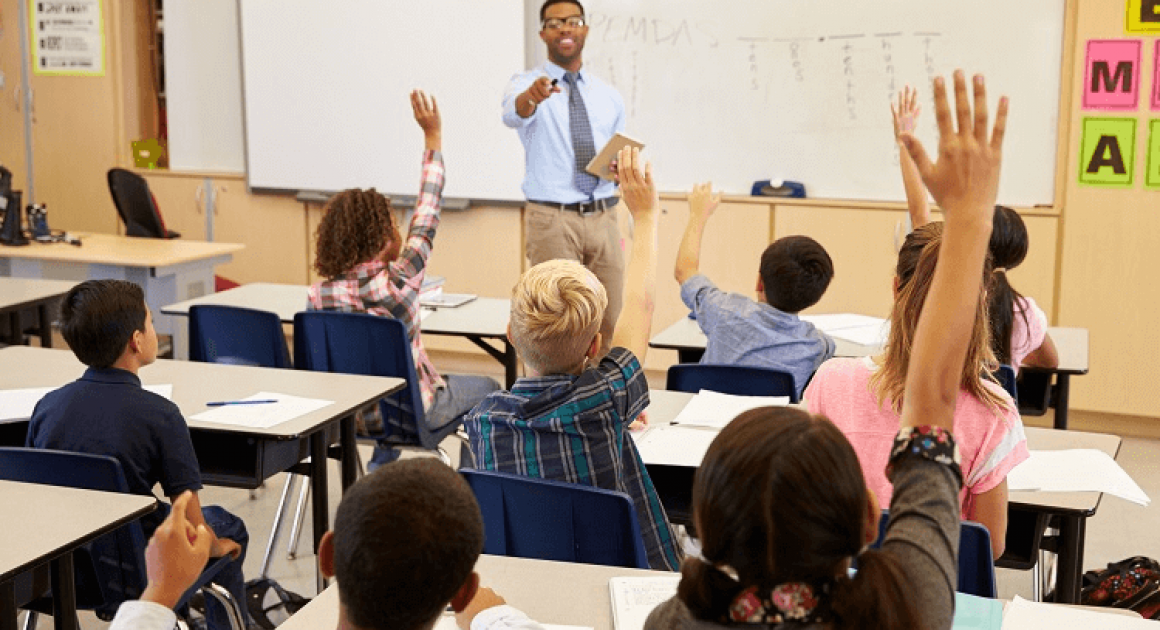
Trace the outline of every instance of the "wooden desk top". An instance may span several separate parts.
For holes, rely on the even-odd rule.
[[[1093,449],[1103,451],[1115,459],[1123,439],[1114,435],[1060,430],[1032,427],[1025,427],[1028,449],[1034,450]],[[1054,512],[1094,514],[1104,493],[1096,492],[1064,492],[1010,491],[1009,504]],[[650,390],[649,423],[650,427],[668,426],[694,395],[689,393],[660,390]],[[699,462],[689,462],[690,466],[699,466]]]
[[[187,316],[191,305],[221,305],[264,310],[276,313],[283,323],[292,323],[295,314],[307,309],[307,286],[264,283],[252,283],[225,291],[207,295],[162,307],[161,312],[167,315]],[[437,309],[422,320],[421,330],[427,334],[467,336],[471,335],[489,338],[505,338],[510,311],[510,300],[506,299],[481,297],[459,307]]]
[[[0,546],[0,582],[52,559],[96,537],[155,509],[157,501],[152,497],[4,481],[0,481],[0,504],[6,507],[0,510],[0,538],[7,542]]]
[[[242,250],[245,246],[241,244],[219,243],[179,239],[158,239],[130,237],[104,234],[75,234],[82,240],[82,247],[63,243],[44,244],[35,243],[22,247],[0,247],[0,258],[25,259],[72,262],[83,264],[101,264],[125,267],[164,267],[226,255]]]
[[[1088,369],[1089,334],[1085,328],[1049,327],[1048,331],[1059,352],[1060,362],[1058,367],[1048,371],[1072,374],[1086,374]],[[702,349],[706,347],[707,339],[695,321],[686,317],[676,322],[654,336],[650,341],[649,347],[680,350],[685,349]],[[835,338],[836,346],[835,357],[852,357],[871,356],[883,351],[881,346],[864,346]]]
[[[340,418],[405,386],[403,379],[228,365],[161,359],[142,369],[140,375],[143,384],[173,384],[173,399],[191,427],[209,431],[238,432],[279,439],[295,439],[323,424]],[[308,398],[331,400],[333,404],[313,412],[268,428],[249,428],[191,420],[191,416],[208,410],[206,402],[241,399],[261,391],[280,392]],[[63,386],[81,376],[86,369],[70,351],[23,346],[11,346],[0,350],[0,389],[14,389]]]
[[[677,574],[655,571],[482,555],[475,567],[481,578],[481,585],[492,588],[510,604],[542,623],[589,626],[597,630],[613,630],[609,578],[627,576],[672,576]],[[312,630],[336,628],[338,619],[338,586],[331,585],[291,618],[279,626],[279,630]]]
[[[0,311],[19,309],[47,300],[61,297],[78,283],[72,281],[0,277]]]

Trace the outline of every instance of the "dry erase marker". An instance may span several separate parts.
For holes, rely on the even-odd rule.
[[[225,401],[215,401],[206,403],[207,406],[212,407],[217,407],[235,405],[266,404],[279,402],[277,400],[269,399],[264,399],[262,400],[247,400]]]

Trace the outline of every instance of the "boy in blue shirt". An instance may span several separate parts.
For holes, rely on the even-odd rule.
[[[758,300],[722,291],[698,270],[704,228],[720,201],[720,195],[711,194],[711,183],[696,185],[689,197],[689,219],[677,256],[675,272],[683,302],[694,312],[697,322],[709,340],[700,363],[738,365],[771,368],[792,374],[799,398],[814,371],[835,352],[835,341],[810,323],[802,320],[796,314],[820,301],[833,275],[833,262],[821,244],[806,236],[790,236],[779,239],[767,247],[762,256],[756,289]]]
[[[201,489],[200,470],[185,420],[175,403],[142,388],[137,372],[156,360],[158,340],[141,287],[122,280],[99,280],[82,282],[67,293],[61,304],[60,330],[79,361],[89,366],[80,379],[46,395],[35,407],[29,429],[26,446],[110,456],[119,460],[131,493],[149,496],[157,483],[171,500],[190,490],[186,517],[193,527],[204,524],[213,535],[210,548],[213,558],[231,554],[235,559],[215,579],[232,594],[246,617],[245,592],[242,568],[248,537],[243,521],[218,506],[202,508],[195,492]],[[213,599],[207,602],[206,617],[210,630],[230,628],[226,611]],[[161,509],[141,519],[146,536],[150,536],[169,512],[164,502]]]

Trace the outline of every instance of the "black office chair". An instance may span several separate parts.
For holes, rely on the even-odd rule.
[[[113,168],[108,171],[107,177],[109,188],[120,217],[126,227],[127,236],[170,239],[179,238],[180,234],[166,228],[148,184],[144,178],[130,171],[119,168]]]

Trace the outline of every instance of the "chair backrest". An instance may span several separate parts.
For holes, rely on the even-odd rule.
[[[958,581],[956,591],[981,597],[992,598],[997,597],[997,589],[994,560],[992,556],[991,539],[989,532],[984,525],[968,521],[961,521],[958,562]],[[879,537],[872,546],[876,548],[880,547],[884,538],[889,517],[889,512],[884,510],[879,525]]]
[[[463,469],[461,473],[472,488],[480,505],[485,529],[484,553],[529,558],[624,567],[649,568],[636,511],[630,497],[624,493],[582,485],[490,471]]]
[[[121,168],[113,168],[108,171],[107,178],[110,191],[119,215],[126,227],[126,235],[131,236],[158,238],[167,238],[167,232],[146,180],[135,173]]]
[[[728,365],[684,364],[675,364],[668,369],[666,389],[670,390],[696,393],[703,389],[734,395],[765,396],[788,396],[791,403],[798,403],[799,399],[792,375],[786,372],[770,368]]]
[[[78,556],[76,563],[78,579],[77,590],[78,606],[113,612],[120,602],[139,598],[147,580],[144,562],[145,538],[140,523],[135,521],[94,540],[85,547],[96,574],[97,584],[83,584],[82,558]],[[107,456],[33,448],[0,448],[0,479],[101,491],[127,493],[128,487],[119,461],[112,457]]]
[[[294,355],[298,369],[328,372],[402,378],[408,384],[401,390],[380,402],[386,432],[390,430],[389,417],[406,426],[414,426],[423,447],[434,450],[438,447],[438,439],[429,431],[424,419],[421,392],[412,357],[410,343],[403,323],[390,317],[358,313],[348,313],[328,311],[308,311],[297,313],[294,320]],[[392,437],[386,434],[377,437]]]
[[[189,310],[189,359],[196,361],[254,365],[263,367],[292,368],[281,320],[274,312],[229,306],[195,305]]]
[[[1017,404],[1019,400],[1016,381],[1016,375],[1014,369],[1009,365],[1003,364],[994,372],[994,376]]]

